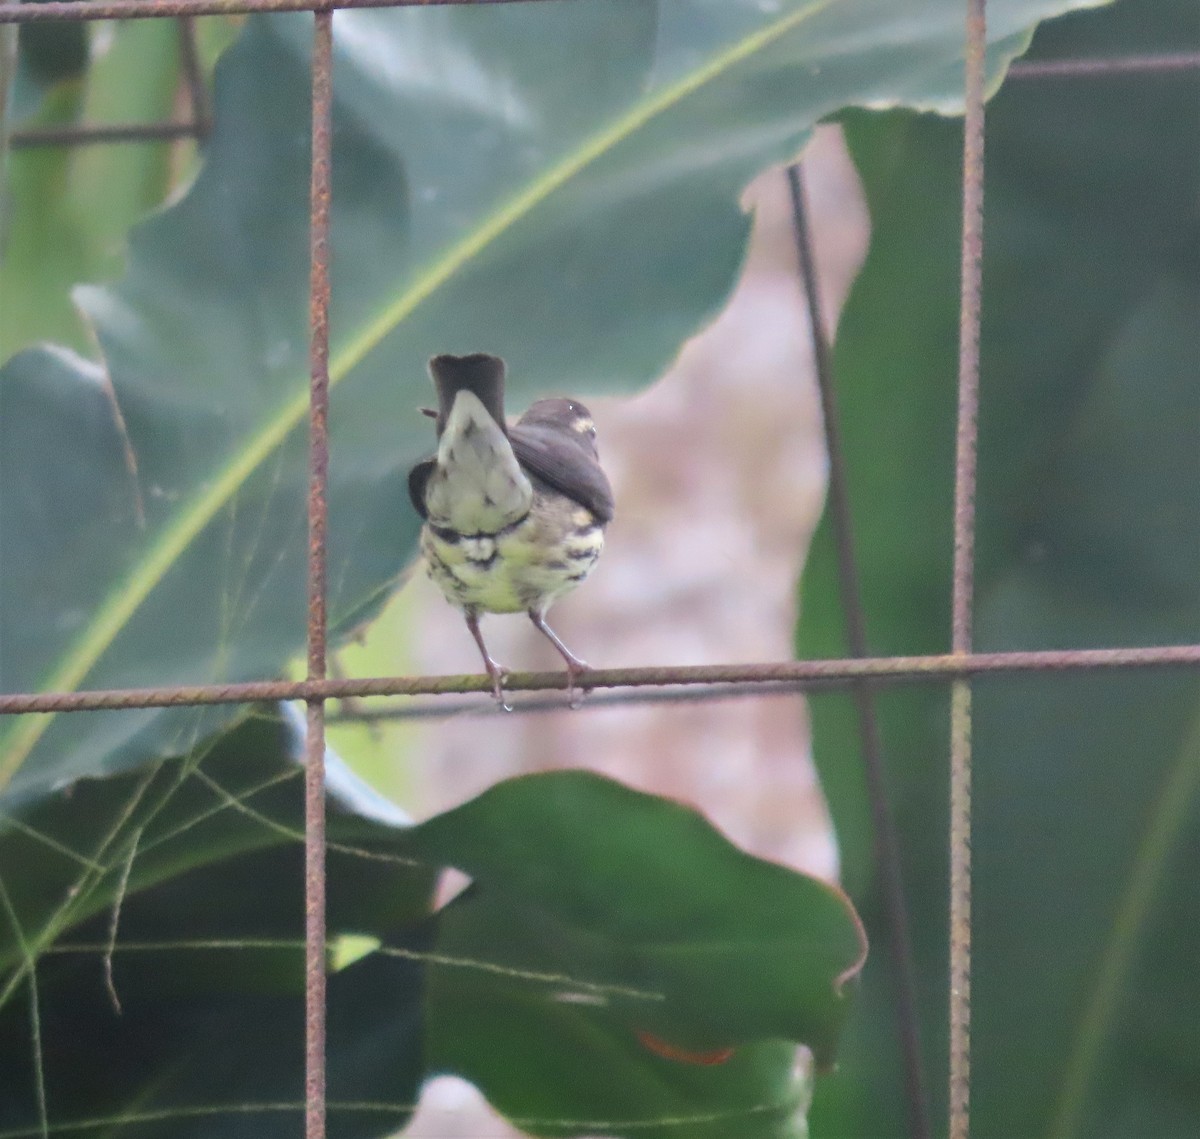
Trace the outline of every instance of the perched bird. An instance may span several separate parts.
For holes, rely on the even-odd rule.
[[[598,460],[595,429],[589,410],[573,398],[539,399],[512,427],[506,424],[503,407],[505,367],[502,359],[485,353],[459,357],[439,354],[428,365],[438,395],[438,410],[424,413],[436,418],[438,444],[436,456],[416,464],[408,476],[410,498],[424,522],[419,543],[430,575],[451,603],[461,609],[480,651],[497,700],[503,703],[503,670],[489,654],[479,627],[480,614],[526,612],[535,626],[550,640],[566,662],[570,692],[586,664],[569,651],[544,619],[551,604],[589,576],[603,548],[604,530],[614,513],[613,493]]]

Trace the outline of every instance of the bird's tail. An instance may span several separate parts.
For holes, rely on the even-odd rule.
[[[429,370],[438,394],[437,432],[440,437],[446,428],[458,393],[464,391],[472,392],[503,433],[507,431],[503,407],[505,370],[503,359],[483,352],[466,356],[438,355],[429,360]]]

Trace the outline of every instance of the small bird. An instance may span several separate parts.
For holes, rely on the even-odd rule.
[[[552,603],[588,577],[603,550],[605,528],[614,514],[613,492],[598,460],[595,425],[586,406],[571,398],[537,400],[513,426],[506,425],[503,407],[505,364],[499,357],[482,353],[465,356],[439,355],[430,360],[429,369],[438,397],[438,410],[422,409],[437,421],[437,455],[419,463],[409,472],[409,494],[424,522],[419,543],[430,576],[451,603],[460,609],[482,656],[496,699],[503,705],[503,670],[488,652],[479,625],[480,614],[526,612],[536,628],[548,638],[566,662],[569,693],[586,664],[574,655],[548,625],[544,616]]]

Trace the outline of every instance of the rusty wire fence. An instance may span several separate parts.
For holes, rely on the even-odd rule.
[[[798,258],[807,304],[829,462],[829,497],[849,658],[743,664],[587,670],[586,689],[607,689],[583,706],[703,700],[848,688],[855,700],[884,904],[897,980],[897,1014],[904,1062],[910,1137],[926,1139],[937,1130],[929,1119],[917,1028],[914,975],[896,831],[885,795],[883,751],[873,695],[882,684],[949,684],[951,691],[949,778],[950,929],[948,1118],[949,1139],[965,1139],[969,1133],[971,969],[971,678],[987,674],[1200,667],[1200,644],[1097,649],[973,653],[973,585],[982,289],[986,0],[965,0],[965,114],[951,648],[946,654],[870,657],[838,416],[800,165],[787,170]],[[299,700],[307,704],[305,793],[306,1139],[323,1139],[325,1132],[325,702],[377,696],[432,697],[491,692],[491,681],[483,675],[332,678],[327,675],[326,561],[328,448],[328,337],[332,127],[332,14],[337,9],[508,3],[512,0],[111,0],[52,0],[38,4],[0,3],[0,24],[174,17],[178,22],[181,74],[188,96],[188,116],[163,122],[71,125],[12,131],[8,141],[13,148],[206,139],[212,129],[212,104],[199,61],[193,19],[200,16],[305,11],[313,12],[310,273],[310,395],[307,674],[305,679],[138,689],[0,694],[0,715]],[[1018,80],[1200,70],[1200,51],[1110,58],[1015,62],[1006,74]],[[353,720],[439,718],[462,711],[439,698],[379,709],[359,708],[341,714]],[[565,672],[507,672],[505,689],[533,693],[565,690]],[[562,699],[544,696],[515,705],[518,715],[561,709]]]

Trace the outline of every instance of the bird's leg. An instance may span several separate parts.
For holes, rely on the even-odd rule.
[[[481,653],[487,674],[491,680],[493,694],[498,703],[507,711],[512,710],[505,700],[503,688],[503,678],[506,671],[489,654],[480,629],[478,613],[469,609],[465,611],[466,623]]]
[[[570,705],[574,708],[579,706],[581,694],[576,691],[576,679],[589,668],[586,662],[575,656],[546,622],[543,612],[531,608],[528,613],[533,624],[554,646],[565,661],[568,677],[568,685],[567,689]]]

